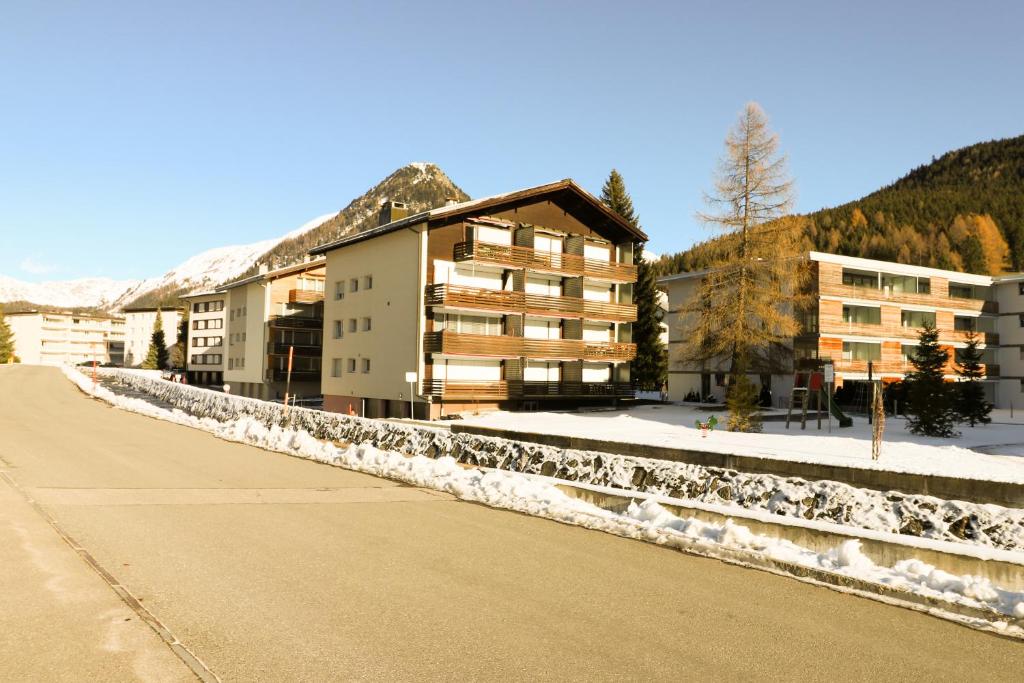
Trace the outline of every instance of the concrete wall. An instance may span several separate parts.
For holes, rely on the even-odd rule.
[[[391,401],[408,401],[410,388],[405,379],[405,372],[422,373],[422,345],[425,274],[425,226],[419,225],[333,250],[327,254],[322,376],[321,384],[326,407],[341,406],[346,412],[349,401],[342,401],[342,396]],[[342,338],[334,338],[335,321],[340,321],[343,327]],[[344,298],[336,298],[337,282],[344,282]],[[359,282],[359,291],[351,292],[351,281],[355,277]],[[366,276],[372,276],[372,289],[365,289]],[[366,317],[371,320],[371,330],[364,330]],[[369,373],[363,370],[364,359],[370,362]],[[350,331],[351,320],[355,321],[356,331]],[[350,360],[355,362],[354,372],[350,370]],[[360,400],[355,411],[362,410]]]

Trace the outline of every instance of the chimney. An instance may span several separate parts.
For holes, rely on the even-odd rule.
[[[269,272],[269,268],[268,264],[260,262],[256,265],[258,265],[258,273],[261,275],[267,274]]]
[[[453,197],[448,197],[445,201],[445,206],[447,207],[455,205],[459,203],[458,199],[457,199]]]
[[[393,201],[385,201],[381,207],[378,218],[378,226],[382,226],[409,216],[409,209],[407,204],[403,202]]]

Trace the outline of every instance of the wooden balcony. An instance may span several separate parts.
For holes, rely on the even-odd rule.
[[[564,318],[583,318],[604,322],[631,322],[636,320],[636,305],[589,300],[580,298],[544,295],[532,293],[476,288],[446,284],[427,285],[424,302],[429,306],[443,306],[452,308]]]
[[[311,317],[294,315],[288,316],[272,316],[268,322],[269,326],[273,328],[296,329],[323,329],[323,319],[318,317]]]
[[[829,281],[820,281],[818,285],[820,295],[835,296],[847,299],[875,301],[896,304],[904,304],[990,313],[998,313],[998,302],[954,297],[937,294],[924,294],[904,292],[893,292],[875,287],[862,287],[842,284]]]
[[[432,380],[423,383],[422,394],[453,401],[496,400],[523,398],[533,399],[542,398],[629,398],[634,396],[633,387],[627,382],[557,382],[512,380],[490,381],[458,381]]]
[[[894,325],[821,321],[819,334],[823,336],[846,335],[861,335],[871,337],[917,341],[922,328]],[[965,331],[946,328],[939,328],[939,342],[966,342],[969,332]],[[978,340],[987,346],[999,346],[999,334],[990,332],[977,332]]]
[[[288,303],[303,303],[307,304],[320,302],[324,301],[324,292],[320,291],[313,291],[294,289],[288,291]]]
[[[544,252],[525,247],[501,245],[476,241],[456,243],[454,250],[454,261],[459,262],[471,261],[501,266],[506,268],[521,269],[564,276],[581,276],[611,282],[623,283],[636,282],[636,265],[586,258],[580,255],[557,252]]]
[[[602,342],[567,339],[541,339],[503,335],[480,335],[443,331],[424,334],[423,352],[465,356],[475,356],[497,358],[531,358],[561,360],[580,360],[614,362],[632,360],[636,354],[636,345],[631,343]]]
[[[872,362],[872,371],[875,378],[879,378],[883,376],[904,375],[914,369],[912,364],[908,361],[900,360],[880,360]],[[833,362],[836,373],[851,373],[866,374],[868,370],[868,361],[840,359]],[[996,377],[999,373],[999,365],[982,365],[985,376]],[[951,354],[945,370],[945,374],[955,374],[954,362]]]

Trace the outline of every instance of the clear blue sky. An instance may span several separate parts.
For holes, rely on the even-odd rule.
[[[335,211],[407,161],[435,161],[472,196],[482,196],[571,176],[596,194],[611,167],[622,171],[654,252],[677,251],[707,236],[694,218],[729,126],[747,100],[760,101],[780,135],[799,189],[797,208],[803,212],[857,198],[945,151],[978,141],[1024,134],[1024,2],[951,2],[478,2],[55,2],[4,3],[0,21],[0,273],[29,281],[95,275],[135,278],[158,275],[201,249],[277,236],[322,213]]]

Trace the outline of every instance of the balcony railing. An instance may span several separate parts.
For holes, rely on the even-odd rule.
[[[522,269],[568,276],[583,276],[613,282],[636,282],[636,265],[586,258],[580,255],[557,252],[538,251],[531,248],[494,244],[476,241],[456,243],[454,250],[454,260],[458,262],[468,261],[493,264],[509,268]]]
[[[317,370],[301,369],[302,370],[293,369],[291,373],[291,382],[314,381],[319,381],[321,378],[321,371]],[[271,381],[286,381],[288,377],[287,369],[267,369],[267,378]]]
[[[627,382],[562,382],[511,380],[489,381],[459,381],[433,380],[424,382],[422,386],[422,394],[449,400],[495,400],[515,398],[614,398],[633,397],[633,387]]]
[[[922,328],[899,325],[850,322],[843,322],[831,323],[825,321],[820,324],[820,334],[825,335],[841,333],[852,334],[858,334],[875,337],[918,340]],[[964,330],[958,330],[947,328],[939,328],[939,341],[966,342],[969,332]],[[978,340],[988,346],[997,346],[999,342],[999,333],[985,332],[977,332]]]
[[[912,363],[908,360],[878,360],[872,362],[872,371],[875,378],[884,375],[903,375],[914,370]],[[832,361],[836,372],[867,373],[868,369],[868,360],[841,359]],[[995,377],[999,375],[999,365],[993,364],[986,365],[982,364],[982,372],[989,377]],[[955,363],[951,355],[944,372],[950,375],[955,373]]]
[[[445,306],[454,308],[525,314],[530,315],[566,318],[584,318],[604,322],[631,322],[636,320],[636,305],[622,304],[571,297],[545,295],[514,291],[494,290],[446,284],[427,285],[424,302],[429,306]]]
[[[842,297],[846,299],[856,299],[904,304],[950,308],[988,313],[998,313],[998,302],[976,299],[953,297],[946,295],[926,293],[897,292],[872,286],[865,287],[843,284],[836,282],[821,280],[819,284],[819,294]]]
[[[542,339],[502,335],[482,335],[443,331],[424,334],[424,352],[442,353],[452,355],[478,356],[500,358],[517,358],[522,357],[566,360],[615,361],[630,361],[636,356],[636,345],[631,343],[589,341],[570,339]]]
[[[271,316],[268,323],[272,328],[295,329],[323,329],[323,319],[318,317],[294,316]]]
[[[290,289],[288,295],[288,299],[289,303],[315,303],[324,301],[324,291],[313,291],[294,289]]]
[[[322,354],[322,345],[299,345],[283,343],[268,342],[267,349],[268,355],[288,356],[289,352],[289,348],[294,348],[294,357],[320,357]]]

